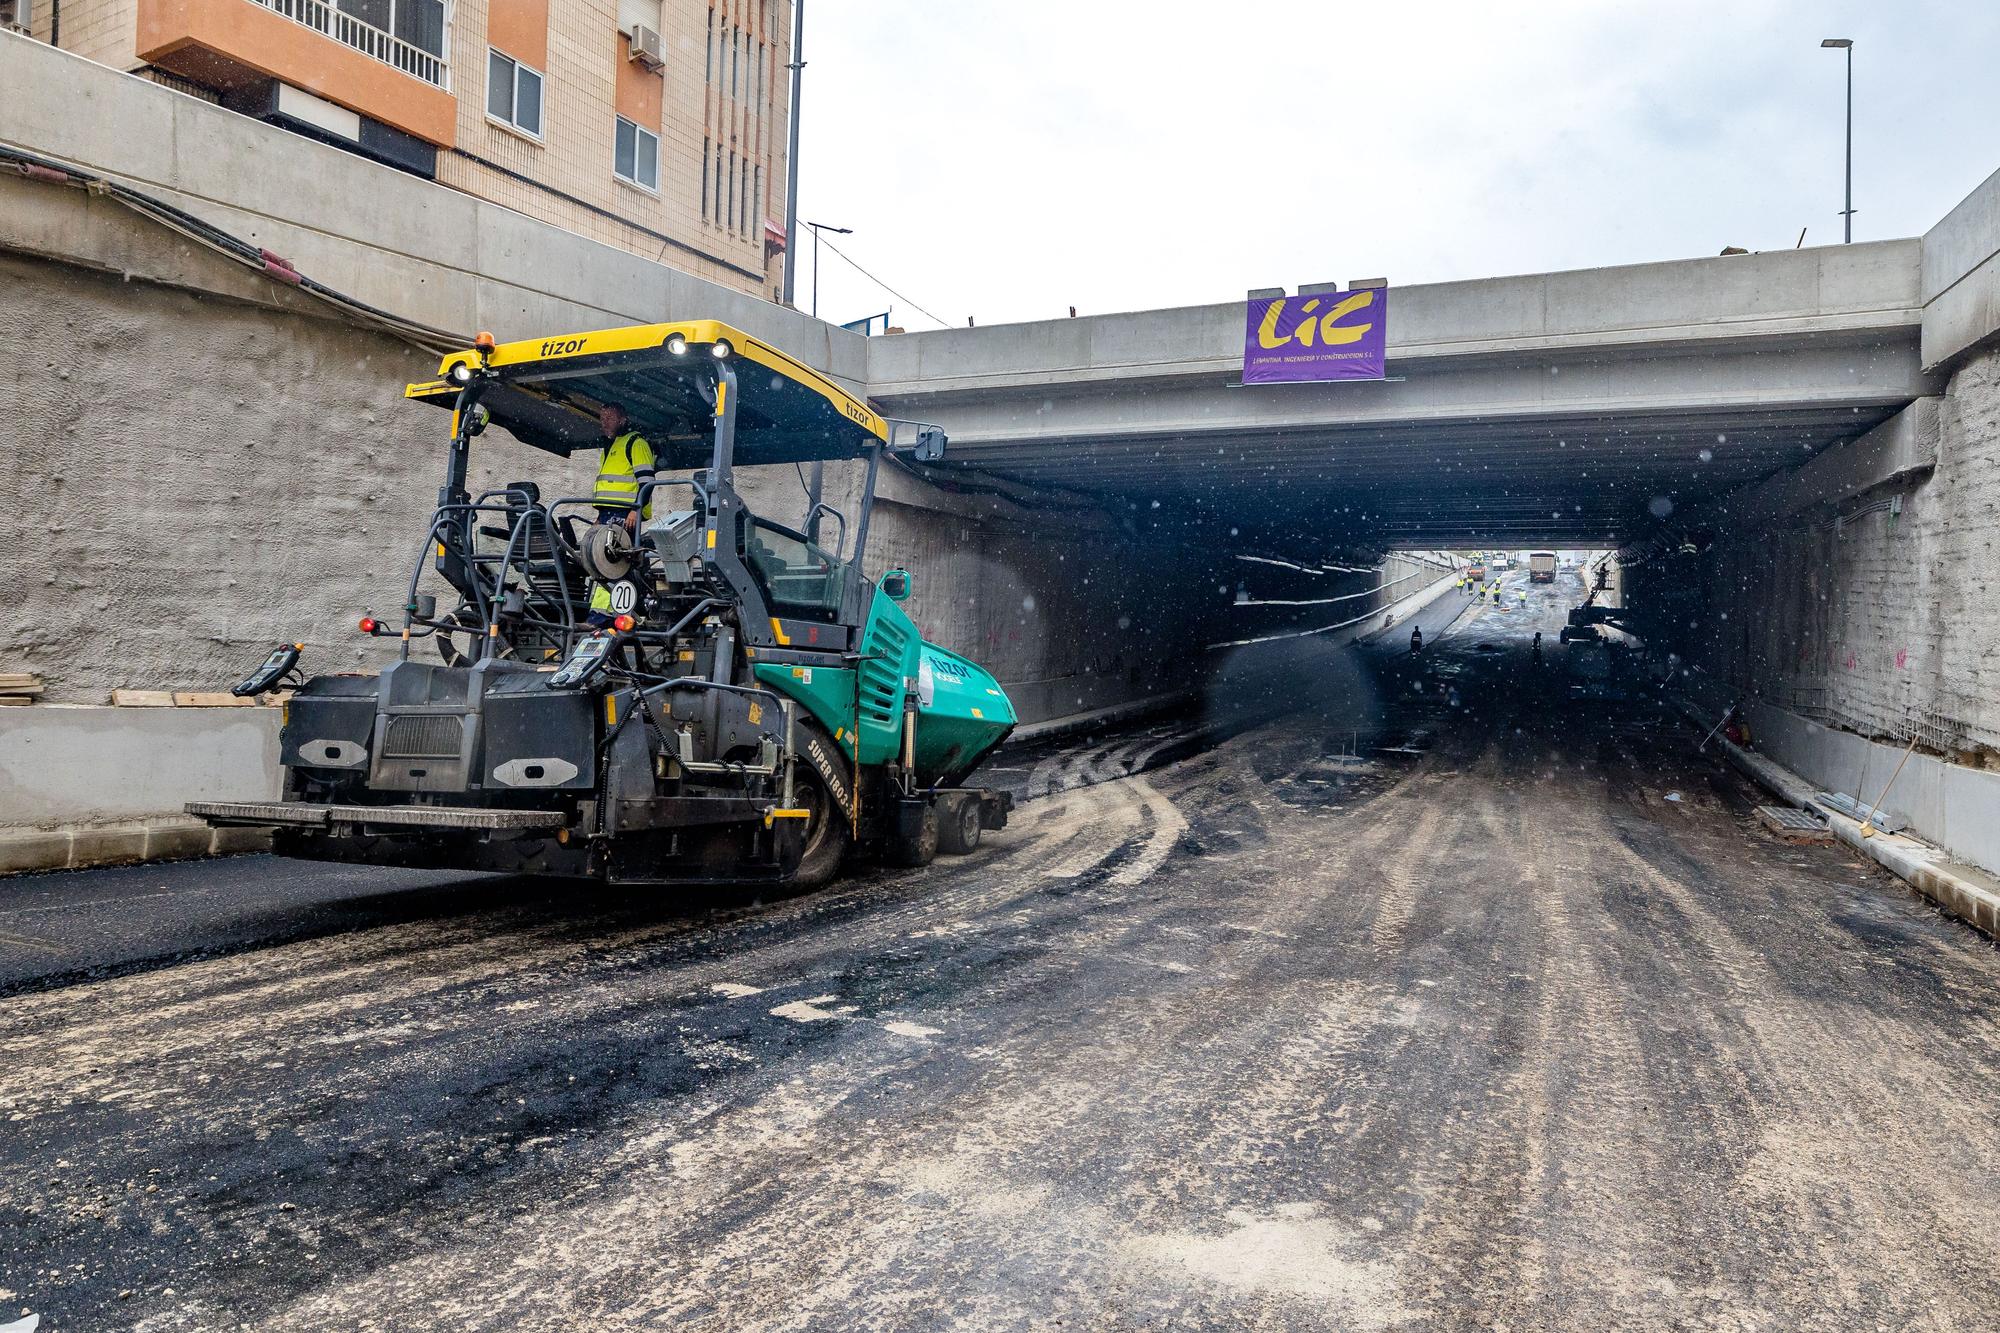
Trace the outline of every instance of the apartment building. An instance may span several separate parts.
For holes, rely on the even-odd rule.
[[[781,285],[791,22],[791,0],[0,0],[0,23],[99,61],[726,285],[777,300]]]

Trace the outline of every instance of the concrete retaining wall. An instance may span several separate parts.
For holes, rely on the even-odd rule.
[[[74,823],[106,823],[180,812],[183,802],[204,799],[277,799],[279,708],[147,708],[46,706],[8,709],[0,717],[0,825],[51,827]]]
[[[391,339],[333,323],[146,283],[126,283],[84,268],[0,253],[0,285],[21,347],[37,349],[0,367],[0,445],[9,459],[0,491],[20,539],[0,543],[0,579],[15,592],[0,615],[9,649],[2,670],[32,670],[46,677],[50,701],[104,703],[114,687],[213,690],[232,684],[279,642],[303,642],[308,669],[357,669],[390,656],[389,643],[356,634],[358,616],[400,608],[442,473],[448,414],[399,401],[400,383],[434,369],[425,356]],[[533,476],[569,495],[588,490],[588,472],[492,433],[474,454],[481,484]]]
[[[1922,735],[1926,748],[1980,766],[2000,766],[2000,352],[1985,350],[1962,359],[1937,400],[1921,400],[1878,431],[1824,453],[1807,467],[1759,485],[1690,520],[1689,528],[1714,540],[1698,559],[1665,552],[1627,570],[1630,599],[1653,623],[1656,636],[1739,693],[1866,737],[1894,741]]]
[[[243,851],[268,846],[268,836],[256,830],[214,830],[181,814],[185,801],[204,799],[275,799],[279,793],[278,734],[282,716],[277,708],[134,708],[48,705],[0,710],[0,873]]]

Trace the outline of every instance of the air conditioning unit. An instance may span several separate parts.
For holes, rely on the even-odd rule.
[[[629,58],[657,71],[664,67],[661,36],[655,29],[635,23],[628,31],[629,47]]]

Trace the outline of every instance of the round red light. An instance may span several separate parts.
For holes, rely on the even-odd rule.
[[[615,630],[622,633],[631,631],[637,625],[634,617],[628,614],[622,614],[615,617],[612,623]]]
[[[373,634],[378,626],[378,622],[372,617],[362,617],[359,622],[360,631],[367,634]]]

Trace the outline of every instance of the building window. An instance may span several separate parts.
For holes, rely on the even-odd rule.
[[[702,158],[701,206],[705,219],[710,212],[711,184],[711,170],[709,157],[711,141],[705,137]]]
[[[654,192],[658,187],[658,137],[651,132],[622,117],[617,117],[614,170],[619,178]]]
[[[330,7],[435,57],[444,54],[444,6],[441,0],[337,0]],[[316,6],[271,4],[266,6],[292,17],[301,17],[314,26],[320,26],[306,12]]]
[[[489,47],[487,115],[537,138],[542,134],[542,74]]]
[[[396,37],[422,52],[441,57],[445,54],[446,15],[443,0],[393,0],[394,13],[389,29]]]

